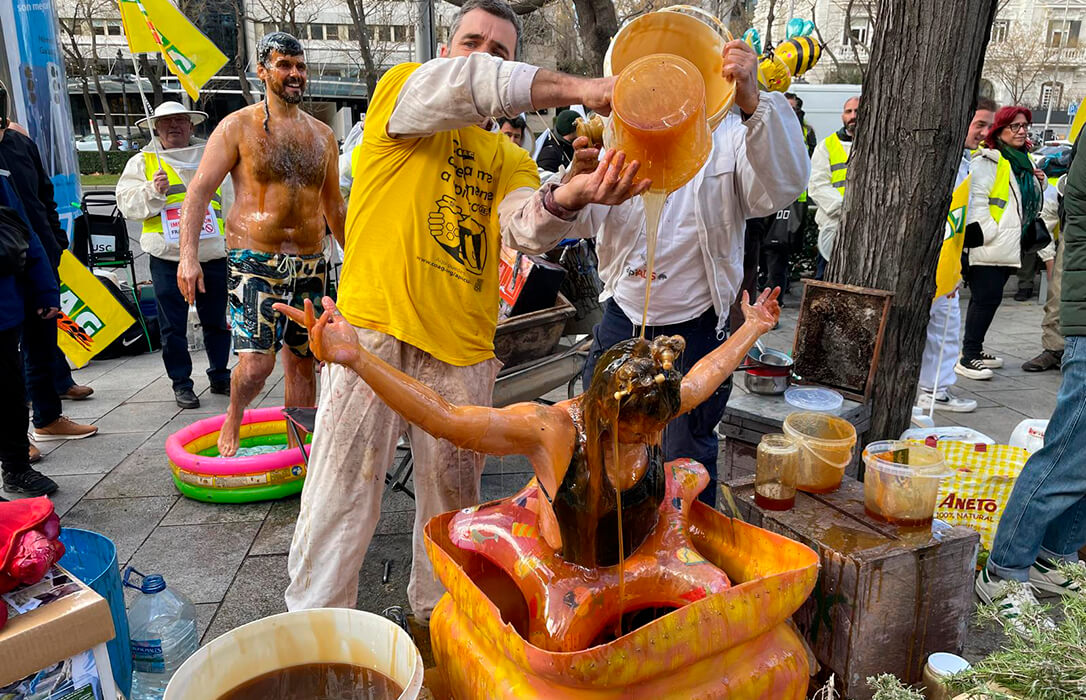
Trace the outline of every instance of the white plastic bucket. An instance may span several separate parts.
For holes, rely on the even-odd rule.
[[[1021,447],[1031,454],[1039,450],[1044,445],[1045,435],[1049,420],[1043,419],[1024,419],[1012,431],[1008,444],[1017,447]]]
[[[179,668],[166,689],[164,700],[213,700],[252,679],[273,671],[301,665],[319,663],[341,663],[365,667],[379,672],[405,688],[398,700],[416,700],[422,687],[424,669],[421,656],[408,633],[385,618],[371,613],[350,609],[326,608],[284,613],[257,620],[224,634],[200,649]]]

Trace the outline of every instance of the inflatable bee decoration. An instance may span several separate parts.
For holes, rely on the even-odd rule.
[[[792,78],[801,76],[817,63],[822,53],[822,46],[810,36],[815,28],[812,21],[792,17],[786,25],[786,40],[775,47],[767,47],[763,50],[760,35],[756,29],[749,29],[744,35],[744,40],[759,54],[758,77],[761,87],[769,91],[786,92],[791,85]]]

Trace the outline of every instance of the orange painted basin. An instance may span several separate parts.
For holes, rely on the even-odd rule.
[[[813,550],[787,538],[725,516],[697,501],[684,514],[686,532],[697,553],[723,571],[731,585],[684,605],[612,641],[576,651],[550,651],[528,642],[532,613],[514,573],[503,570],[483,552],[458,548],[450,537],[450,526],[459,512],[446,513],[431,520],[425,528],[426,547],[437,574],[448,591],[433,612],[430,629],[434,656],[450,694],[458,700],[481,698],[615,699],[620,698],[728,698],[732,700],[798,700],[806,695],[810,667],[802,642],[786,620],[806,601],[818,578],[819,558]],[[704,468],[686,459],[668,464],[670,475],[696,468],[705,482]]]

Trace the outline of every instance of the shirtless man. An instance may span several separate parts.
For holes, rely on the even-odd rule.
[[[232,176],[236,199],[225,222],[228,257],[228,291],[234,348],[240,360],[232,375],[230,405],[217,442],[220,456],[236,454],[243,411],[259,393],[275,365],[275,354],[285,344],[283,353],[286,406],[314,406],[316,401],[315,368],[306,330],[272,309],[276,301],[301,308],[305,299],[319,301],[325,290],[326,264],[322,254],[326,224],[342,246],[346,208],[338,185],[338,149],[332,130],[299,108],[306,83],[306,65],[302,45],[290,34],[277,32],[266,35],[259,43],[257,75],[265,84],[265,100],[228,115],[211,134],[201,164],[189,187],[181,214],[179,288],[191,305],[197,290],[204,292],[203,274],[197,258],[199,233],[210,198],[227,174]]]

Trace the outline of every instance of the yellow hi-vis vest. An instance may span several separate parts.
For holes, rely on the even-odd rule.
[[[994,183],[989,193],[988,200],[990,214],[995,222],[999,223],[1009,202],[1011,190],[1010,180],[1012,172],[1010,162],[1001,155],[999,159]]]
[[[831,184],[843,194],[845,187],[845,183],[847,172],[847,163],[849,155],[844,148],[838,134],[835,132],[826,139],[826,143],[830,168]]]
[[[173,168],[166,161],[159,161],[155,154],[144,151],[145,169],[148,181],[152,180],[161,163],[161,169],[166,173],[168,180],[168,188],[166,194],[166,207],[183,202],[187,191],[185,184]],[[163,233],[163,224],[160,214],[144,219],[142,227],[142,233]],[[211,207],[218,221],[220,233],[225,231],[221,208],[221,186],[215,192],[211,200]]]

